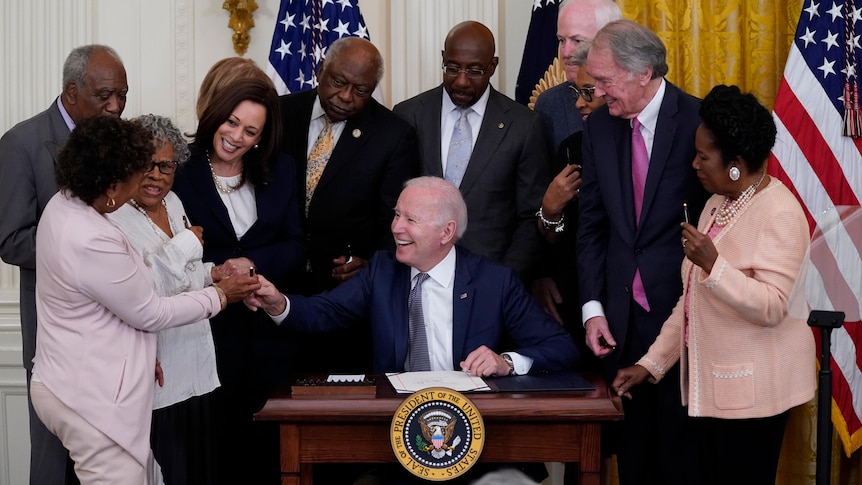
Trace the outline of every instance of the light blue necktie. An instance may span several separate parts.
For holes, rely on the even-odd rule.
[[[456,108],[460,115],[453,129],[448,154],[445,175],[445,179],[457,187],[459,187],[469,161],[472,151],[472,136],[471,127],[468,119],[468,115],[472,110],[472,108]]]
[[[416,275],[416,283],[409,293],[408,304],[409,334],[409,343],[407,361],[405,366],[406,370],[411,372],[422,371],[430,371],[431,367],[422,303],[422,291],[421,287],[424,282],[429,276],[427,273],[420,273]]]

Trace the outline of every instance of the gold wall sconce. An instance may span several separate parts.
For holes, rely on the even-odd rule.
[[[234,31],[232,38],[235,52],[241,56],[245,54],[248,48],[250,40],[249,30],[254,27],[253,13],[258,7],[256,0],[225,0],[223,4],[222,8],[228,11],[230,16],[228,27]]]

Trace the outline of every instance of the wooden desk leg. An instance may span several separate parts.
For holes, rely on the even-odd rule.
[[[299,457],[300,443],[300,433],[298,425],[282,424],[280,428],[281,461],[280,466],[282,474],[281,485],[302,485],[302,481]],[[311,483],[311,480],[306,483]]]
[[[601,475],[601,424],[595,423],[582,425],[583,433],[581,439],[582,447],[581,445],[582,455],[579,464],[579,485],[600,485]]]

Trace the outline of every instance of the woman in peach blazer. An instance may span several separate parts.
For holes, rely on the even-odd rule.
[[[701,214],[697,228],[683,222],[682,243],[686,256],[681,269],[684,292],[655,342],[635,366],[619,370],[612,386],[620,395],[632,398],[631,387],[645,380],[657,381],[679,360],[683,403],[688,407],[689,421],[699,458],[697,483],[774,483],[776,470],[789,409],[813,398],[816,381],[814,336],[804,320],[788,314],[788,299],[807,256],[810,235],[807,220],[797,200],[783,184],[765,173],[765,161],[775,140],[776,129],[770,113],[751,94],[742,94],[737,87],[716,86],[703,101],[700,113],[703,121],[696,133],[696,156],[693,165],[703,186],[713,194]]]

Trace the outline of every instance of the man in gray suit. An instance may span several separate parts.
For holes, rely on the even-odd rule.
[[[36,338],[35,283],[35,246],[36,226],[46,204],[57,191],[55,176],[56,155],[76,125],[86,119],[101,115],[120,116],[125,106],[128,88],[124,66],[116,52],[108,46],[88,45],[73,49],[63,65],[63,92],[48,109],[16,125],[0,138],[0,257],[7,263],[20,268],[20,307],[22,327],[24,366],[27,372],[28,396]],[[31,451],[30,484],[41,485],[78,483],[69,464],[68,453],[57,438],[48,431],[30,405],[30,431]]]
[[[394,111],[416,128],[420,144],[421,171],[423,175],[444,176],[459,188],[466,202],[471,223],[459,244],[472,251],[511,266],[526,282],[537,259],[540,245],[534,216],[549,181],[549,149],[545,140],[543,123],[535,113],[495,90],[488,83],[498,64],[493,33],[481,23],[468,20],[453,27],[447,35],[442,53],[443,81],[441,86],[418,95],[395,106]]]

